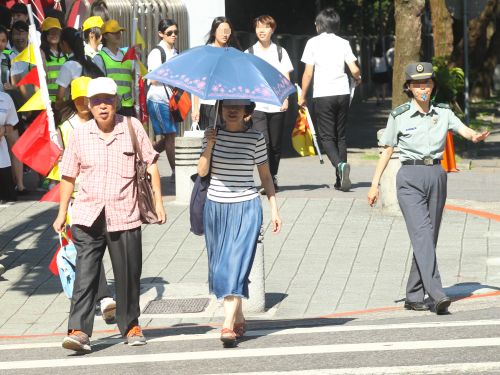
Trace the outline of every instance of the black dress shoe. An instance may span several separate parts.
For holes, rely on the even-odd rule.
[[[440,301],[435,302],[434,308],[434,312],[438,315],[448,314],[448,308],[449,307],[451,303],[451,299],[448,297],[444,297],[439,300]]]
[[[421,311],[425,311],[429,310],[429,309],[428,305],[423,302],[405,302],[404,307],[404,308],[408,310]]]

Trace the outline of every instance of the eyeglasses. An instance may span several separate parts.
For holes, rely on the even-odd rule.
[[[173,35],[177,35],[176,36],[179,34],[178,30],[171,30],[163,33],[165,34],[165,35],[169,37]]]
[[[116,97],[93,97],[89,99],[89,101],[91,106],[96,106],[103,103],[103,104],[110,105],[114,104],[115,98]]]

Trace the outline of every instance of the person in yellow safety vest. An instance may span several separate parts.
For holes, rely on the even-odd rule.
[[[124,116],[136,116],[134,105],[133,89],[134,79],[133,64],[131,60],[127,60],[122,63],[124,53],[120,48],[122,41],[122,31],[125,30],[116,20],[111,19],[103,24],[101,30],[103,47],[93,59],[93,62],[101,69],[105,76],[113,79],[117,85],[117,92],[120,98],[121,108],[116,112]]]
[[[41,45],[42,57],[44,58],[47,75],[47,84],[51,103],[56,101],[58,86],[55,82],[62,66],[67,60],[66,56],[61,52],[59,44],[62,27],[58,19],[51,17],[46,17],[41,25],[42,34],[41,37]]]

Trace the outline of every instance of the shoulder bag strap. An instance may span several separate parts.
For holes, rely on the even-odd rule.
[[[133,146],[134,152],[138,157],[141,162],[143,162],[142,153],[138,143],[137,137],[132,125],[131,118],[127,116],[127,123],[131,140]]]

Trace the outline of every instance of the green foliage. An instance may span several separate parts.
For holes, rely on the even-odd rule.
[[[434,100],[438,103],[446,103],[455,104],[458,95],[464,91],[464,73],[462,69],[457,67],[449,68],[449,56],[444,57],[434,57],[432,62],[433,64],[437,86],[437,91]]]

